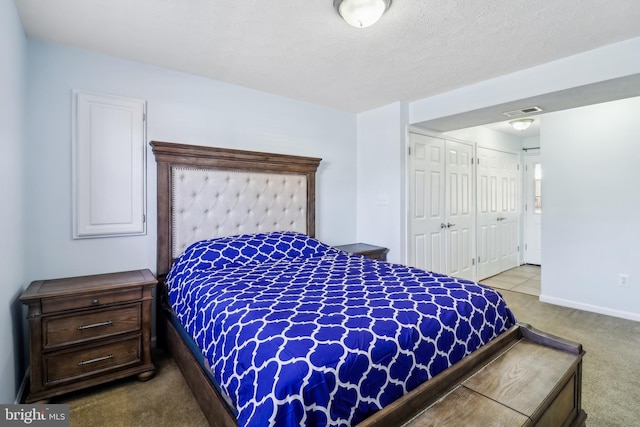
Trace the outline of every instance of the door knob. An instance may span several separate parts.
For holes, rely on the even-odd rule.
[[[447,228],[447,224],[441,223],[440,226],[441,229]]]
[[[447,229],[448,228],[455,226],[455,224],[447,223],[446,227],[447,225]]]

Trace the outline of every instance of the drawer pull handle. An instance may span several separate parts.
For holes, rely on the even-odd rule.
[[[99,300],[97,299],[93,299],[92,301],[92,305],[97,305],[99,304]]]
[[[107,360],[113,358],[113,354],[109,354],[109,355],[102,357],[97,358],[85,361],[81,361],[77,364],[80,366],[86,365],[102,361]]]
[[[105,322],[96,323],[88,325],[81,325],[77,327],[78,330],[82,330],[89,329],[97,327],[106,326],[112,325],[113,324],[112,320],[109,320]]]

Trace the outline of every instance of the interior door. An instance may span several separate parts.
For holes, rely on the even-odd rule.
[[[474,274],[472,264],[473,255],[471,251],[472,247],[473,213],[473,167],[472,163],[473,147],[462,143],[447,140],[445,143],[446,157],[445,173],[446,171],[445,196],[446,237],[447,255],[446,259],[447,265],[447,274],[457,277],[472,280]]]
[[[528,154],[525,158],[525,177],[524,181],[525,189],[524,193],[525,201],[524,207],[525,211],[525,219],[524,236],[525,240],[524,253],[524,263],[531,264],[541,265],[541,226],[542,204],[541,194],[542,176],[542,168],[539,154]]]
[[[478,223],[477,246],[477,279],[480,280],[517,266],[518,260],[518,188],[517,181],[519,161],[517,155],[485,148],[478,148],[477,153],[478,158],[477,173],[477,219]]]
[[[499,153],[499,162],[501,166],[500,173],[500,198],[498,224],[498,249],[500,265],[500,272],[517,267],[518,263],[519,246],[518,241],[518,184],[519,160],[517,155],[508,153]]]
[[[498,253],[498,180],[499,176],[498,169],[498,161],[496,152],[482,148],[477,148],[477,220],[478,224],[477,247],[477,279],[480,280],[494,275],[500,272]]]
[[[409,233],[408,264],[421,269],[438,272],[446,272],[445,255],[445,227],[441,227],[445,222],[445,175],[444,171],[445,161],[445,144],[444,140],[423,135],[410,133],[410,153],[408,162],[409,170]]]
[[[473,236],[473,168],[472,161],[473,149],[471,145],[418,134],[410,134],[409,179],[409,264],[418,268],[472,280],[474,275],[472,260]]]

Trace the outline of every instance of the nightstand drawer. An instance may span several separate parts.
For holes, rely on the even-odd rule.
[[[79,314],[63,316],[50,317],[43,319],[43,349],[49,349],[74,344],[140,330],[141,326],[141,304],[137,303],[132,305],[100,310],[95,310]]]
[[[43,357],[45,377],[45,384],[60,383],[103,372],[142,362],[141,353],[141,336],[137,336],[124,340],[71,352],[62,352]]]
[[[138,300],[142,298],[142,290],[138,288],[120,291],[96,293],[74,296],[76,297],[51,298],[42,301],[42,313],[50,313],[69,310],[96,307],[103,305],[132,301]]]

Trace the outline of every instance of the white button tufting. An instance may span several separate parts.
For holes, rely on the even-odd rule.
[[[269,174],[181,168],[173,168],[173,195],[172,202],[174,239],[173,254],[176,258],[186,247],[198,240],[225,236],[230,234],[281,231],[281,224],[287,224],[286,229],[306,233],[306,176],[282,174]]]

